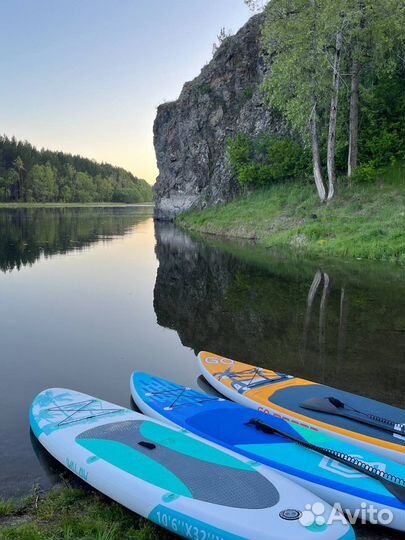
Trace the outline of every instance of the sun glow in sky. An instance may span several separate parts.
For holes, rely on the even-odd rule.
[[[212,46],[222,26],[236,32],[251,15],[243,0],[0,0],[0,133],[26,140],[37,146],[74,153],[124,167],[153,184],[157,175],[152,128],[157,106],[164,101],[176,99],[185,81],[194,78],[212,55]]]

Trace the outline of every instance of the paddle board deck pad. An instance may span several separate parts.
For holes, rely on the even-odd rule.
[[[328,434],[405,465],[405,411],[386,404],[327,386],[267,369],[250,365],[207,352],[199,352],[198,359],[201,372],[214,388],[233,401],[246,406],[311,428]],[[327,404],[339,415],[309,409],[301,405],[309,400]],[[330,397],[346,405],[341,409],[335,408],[329,401]],[[369,421],[373,423],[372,418],[378,418],[377,427],[364,423]],[[339,414],[357,416],[360,421],[345,417]],[[386,431],[392,427],[394,432]]]
[[[405,495],[405,467],[383,457],[373,454],[321,433],[250,409],[227,400],[203,393],[142,372],[134,372],[131,378],[131,393],[135,402],[144,413],[186,429],[198,435],[275,469],[301,485],[309,489],[331,504],[339,503],[343,509],[349,510],[352,515],[361,510],[361,502],[378,510],[377,515],[382,516],[381,523],[399,530],[405,530],[405,498],[401,501],[377,480],[371,478],[350,467],[321,454],[308,449],[280,435],[256,430],[249,422],[253,419],[257,419],[302,441],[337,451],[355,460],[360,460],[377,471],[393,478],[404,478],[403,487]],[[385,511],[392,513],[392,520],[386,519]]]
[[[82,393],[60,388],[44,390],[34,399],[30,411],[31,428],[39,441],[51,455],[96,489],[130,509],[182,537],[209,540],[322,539],[354,539],[353,529],[345,522],[334,522],[330,525],[311,523],[305,520],[305,505],[313,505],[319,500],[316,496],[266,467],[186,432],[140,414]]]

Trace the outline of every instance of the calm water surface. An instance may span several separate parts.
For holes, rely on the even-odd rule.
[[[135,369],[142,369],[196,388],[205,387],[199,376],[194,354],[204,349],[346,389],[405,408],[405,367],[404,354],[405,312],[403,308],[405,289],[402,270],[392,265],[351,262],[310,261],[252,246],[190,236],[167,224],[154,225],[150,208],[145,207],[54,209],[0,209],[0,397],[0,496],[13,496],[28,493],[35,482],[46,488],[58,479],[58,472],[30,438],[28,411],[31,400],[42,389],[53,386],[73,388],[129,407],[129,375]],[[398,538],[390,533],[382,536],[366,530],[362,538]]]

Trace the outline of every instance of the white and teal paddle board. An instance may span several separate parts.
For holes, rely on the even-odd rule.
[[[51,455],[96,489],[137,513],[182,537],[199,540],[305,540],[309,539],[330,540],[339,539],[350,540],[354,538],[354,531],[343,518],[328,524],[311,523],[307,518],[308,509],[320,501],[318,497],[268,468],[183,430],[85,394],[61,388],[44,390],[34,399],[30,411],[31,428],[39,441]],[[332,510],[325,502],[325,514],[329,515]]]

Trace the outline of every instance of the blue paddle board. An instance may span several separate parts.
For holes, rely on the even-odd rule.
[[[405,490],[405,471],[405,467],[386,458],[348,444],[321,433],[245,407],[221,398],[214,397],[142,372],[135,372],[131,378],[131,392],[135,402],[143,412],[161,420],[165,420],[218,444],[271,467],[312,491],[331,504],[338,503],[353,514],[360,511],[359,518],[364,520],[368,515],[365,506],[378,509],[381,524],[400,530],[405,530],[405,502],[400,500],[379,481],[331,458],[314,451],[309,450],[285,437],[260,431],[248,424],[254,419],[281,430],[304,442],[339,452],[355,462],[360,462],[395,482]],[[392,514],[392,520],[384,513],[386,509]]]

